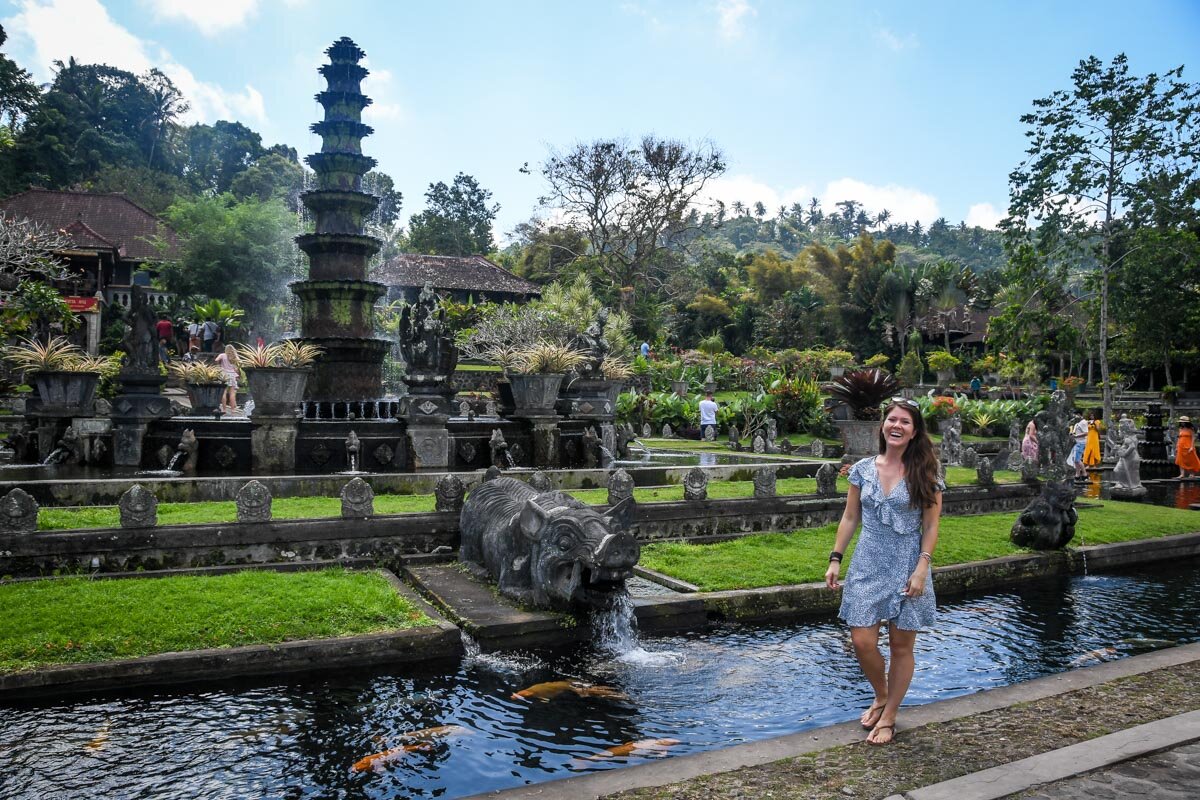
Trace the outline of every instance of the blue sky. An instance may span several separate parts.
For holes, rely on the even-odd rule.
[[[887,207],[895,219],[993,224],[1007,203],[1007,174],[1021,159],[1025,141],[1019,119],[1034,99],[1066,87],[1080,58],[1126,52],[1138,75],[1186,64],[1185,78],[1200,83],[1200,0],[1125,2],[788,2],[765,0],[632,0],[609,2],[391,2],[294,0],[0,0],[0,20],[9,34],[8,54],[46,82],[54,59],[104,62],[140,73],[155,65],[171,75],[193,104],[190,120],[238,119],[262,133],[265,143],[285,142],[307,155],[319,144],[306,128],[321,115],[312,95],[323,87],[316,69],[331,41],[347,35],[364,48],[372,74],[363,88],[376,101],[366,119],[377,131],[363,145],[405,194],[404,218],[422,209],[427,185],[463,171],[474,175],[502,206],[496,227],[501,234],[535,212],[541,179],[518,171],[577,141],[649,133],[686,140],[710,139],[726,153],[730,169],[711,191],[723,200],[776,206],[819,196],[828,209],[839,199],[860,199],[872,212]]]

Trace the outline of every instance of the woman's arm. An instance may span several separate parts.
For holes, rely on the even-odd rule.
[[[861,502],[860,487],[851,484],[848,491],[846,505],[837,530],[833,551],[844,554],[861,520]],[[839,575],[841,562],[831,558],[825,577],[826,586],[831,589],[838,589],[840,585],[837,580]]]
[[[911,575],[904,593],[910,597],[918,597],[923,594],[927,576],[931,568],[932,556],[938,540],[940,516],[942,507],[942,492],[935,492],[935,502],[923,511],[922,518],[921,552],[916,567]]]

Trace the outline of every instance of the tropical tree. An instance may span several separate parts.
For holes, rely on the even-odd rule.
[[[193,295],[224,299],[261,315],[256,321],[266,326],[269,305],[288,296],[287,284],[291,278],[295,259],[293,247],[294,218],[278,198],[263,202],[253,198],[238,202],[231,194],[178,201],[166,211],[166,219],[176,231],[185,232],[182,257],[178,261],[162,263],[159,267],[160,279],[166,288],[181,295]]]
[[[475,178],[464,173],[458,173],[450,186],[442,182],[431,184],[425,195],[428,208],[410,218],[409,231],[409,245],[418,252],[436,255],[465,256],[489,253],[493,248],[492,223],[500,208],[498,204],[488,206],[492,193],[480,186]]]
[[[1110,284],[1122,266],[1116,242],[1123,233],[1149,223],[1172,225],[1188,215],[1200,181],[1197,171],[1200,143],[1196,122],[1200,89],[1182,81],[1182,65],[1160,76],[1153,73],[1141,78],[1130,74],[1127,56],[1120,54],[1108,66],[1093,56],[1081,61],[1072,75],[1073,87],[1034,101],[1034,112],[1021,116],[1030,142],[1027,159],[1010,174],[1011,190],[1009,214],[1002,224],[1011,257],[1024,261],[1077,263],[1094,257],[1098,276],[1098,351],[1103,387],[1104,416],[1112,418],[1112,394],[1108,355]]]
[[[543,206],[561,213],[565,223],[585,236],[597,270],[620,292],[624,309],[633,311],[638,286],[657,292],[664,285],[674,261],[670,250],[699,228],[700,218],[688,212],[708,181],[725,171],[724,155],[711,143],[690,144],[646,135],[635,145],[623,139],[607,139],[578,144],[564,152],[552,150],[541,171],[549,190],[541,200]]]

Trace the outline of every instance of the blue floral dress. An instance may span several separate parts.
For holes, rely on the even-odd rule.
[[[849,481],[861,490],[861,531],[846,577],[839,615],[850,627],[872,627],[883,621],[905,630],[918,630],[932,626],[936,604],[931,575],[927,575],[924,592],[920,597],[908,598],[901,593],[918,562],[920,551],[922,510],[911,508],[906,480],[900,480],[889,495],[884,496],[874,456],[855,462],[849,473]],[[939,480],[937,489],[944,490],[944,484]]]

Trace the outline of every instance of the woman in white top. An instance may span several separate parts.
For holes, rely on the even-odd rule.
[[[238,386],[239,364],[236,352],[232,345],[226,345],[225,350],[216,357],[215,361],[224,374],[226,386],[222,398],[220,409],[223,413],[237,413],[236,397]]]

